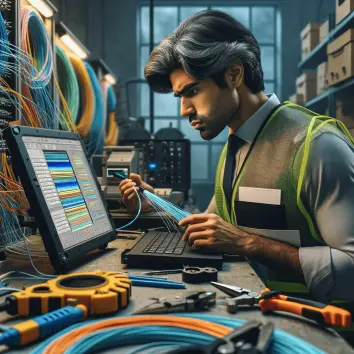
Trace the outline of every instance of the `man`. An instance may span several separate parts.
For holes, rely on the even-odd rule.
[[[281,104],[275,94],[265,96],[259,45],[250,31],[227,14],[215,11],[205,11],[189,18],[155,48],[145,69],[146,80],[155,92],[174,92],[175,96],[181,98],[181,116],[188,117],[192,126],[206,140],[214,139],[227,125],[230,130],[229,139],[220,157],[216,175],[215,194],[206,213],[189,216],[179,223],[183,226],[188,226],[183,238],[196,247],[220,252],[235,253],[245,256],[266,285],[277,290],[310,295],[320,301],[344,300],[348,302],[354,300],[354,150],[350,136],[337,127],[337,123],[319,117],[302,107],[289,103]],[[152,187],[143,183],[139,175],[132,175],[120,185],[124,202],[130,210],[136,210],[137,202],[134,189],[137,184],[153,191]],[[143,210],[149,210],[148,202],[144,202]],[[273,202],[280,197],[281,203]]]

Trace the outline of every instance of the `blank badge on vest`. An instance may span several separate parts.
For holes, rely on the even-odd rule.
[[[240,226],[263,229],[282,230],[286,230],[287,228],[285,205],[281,203],[281,190],[275,189],[269,189],[246,187],[239,187],[238,194],[238,199],[235,203],[235,211],[238,225]]]

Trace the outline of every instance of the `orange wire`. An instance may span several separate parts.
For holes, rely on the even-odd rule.
[[[220,338],[221,338],[233,331],[229,328],[221,325],[198,319],[173,316],[156,315],[158,316],[136,316],[128,318],[116,318],[102,321],[76,329],[60,337],[51,343],[43,352],[43,354],[59,354],[64,353],[76,342],[87,335],[95,331],[130,326],[151,326],[149,325],[165,326],[182,328],[196,331]]]

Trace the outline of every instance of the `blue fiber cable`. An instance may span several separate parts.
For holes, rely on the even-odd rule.
[[[8,55],[9,49],[7,42],[8,44],[8,37],[6,25],[1,13],[0,11],[0,36],[1,40],[0,45],[0,62],[3,63],[7,63],[8,59]],[[4,76],[3,75],[6,71],[6,65],[1,65],[0,68],[0,76]]]
[[[141,199],[138,192],[135,190],[136,195],[138,199],[138,211],[136,215],[133,220],[128,223],[125,225],[119,228],[114,229],[117,231],[122,230],[129,226],[135,222],[139,216],[141,212],[142,205],[141,204]]]
[[[117,103],[117,101],[115,93],[111,85],[108,85],[107,88],[107,95],[106,99],[107,113],[109,116],[109,113],[115,112]],[[107,116],[106,123],[106,132],[108,132],[109,128],[109,120]]]
[[[141,345],[130,352],[135,354],[149,348],[155,349],[154,353],[158,353],[157,348],[161,348],[164,351],[174,346],[189,345],[206,345],[212,342],[216,338],[206,334],[181,328],[171,327],[165,326],[144,326],[142,327],[132,326],[121,328],[100,330],[82,338],[67,350],[66,354],[94,352],[96,353],[108,349],[130,345]],[[279,354],[325,354],[320,349],[298,338],[279,329],[275,329],[273,333],[272,353]],[[236,319],[203,314],[181,314],[180,316],[195,318],[223,325],[233,329],[242,326],[246,321]],[[32,354],[40,354],[52,341],[69,332],[80,327],[100,321],[98,320],[72,326],[56,334],[42,343],[32,351]]]
[[[103,125],[105,119],[104,104],[103,96],[99,81],[91,65],[85,62],[85,67],[87,71],[93,88],[95,100],[95,104],[94,115],[90,130],[85,140],[85,145],[88,152],[89,156],[91,156],[96,153],[101,154],[103,150],[104,142],[104,133],[105,131]]]

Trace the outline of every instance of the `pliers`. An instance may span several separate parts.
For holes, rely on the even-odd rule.
[[[255,306],[253,305],[258,304],[264,314],[265,313],[275,311],[282,311],[296,314],[318,322],[318,323],[337,326],[351,326],[351,313],[344,309],[310,300],[285,295],[278,291],[273,291],[267,288],[260,293],[254,292],[248,289],[215,282],[209,283],[229,296],[231,297],[227,299],[227,311],[230,313],[236,313],[240,305]]]
[[[154,298],[152,304],[148,305],[134,313],[134,315],[151,314],[160,314],[169,313],[184,312],[205,311],[216,305],[216,293],[211,291],[202,291],[200,292],[194,292],[188,295],[184,296],[180,299],[171,299],[173,300]]]
[[[270,348],[274,326],[271,322],[264,324],[257,321],[250,321],[244,325],[235,329],[225,337],[217,339],[210,344],[204,346],[198,345],[180,348],[167,352],[167,354],[265,354],[270,352]]]

